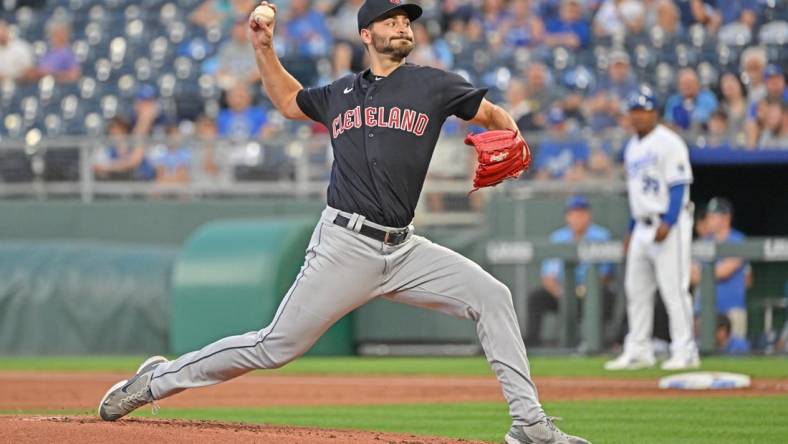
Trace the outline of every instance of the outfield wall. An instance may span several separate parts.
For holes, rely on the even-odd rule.
[[[216,220],[228,218],[270,218],[290,216],[306,216],[316,218],[324,203],[318,200],[301,201],[288,199],[246,200],[228,200],[202,200],[198,202],[118,200],[84,203],[77,201],[0,201],[0,239],[23,240],[86,240],[181,246],[191,233],[204,224]]]
[[[324,204],[319,201],[243,201],[182,202],[162,201],[119,201],[88,203],[47,201],[43,202],[0,202],[0,254],[0,271],[3,283],[0,287],[0,353],[114,353],[171,352],[171,319],[185,313],[171,313],[172,275],[178,250],[195,230],[208,222],[232,219],[275,223],[287,215],[315,221]],[[563,224],[563,198],[518,200],[504,199],[490,201],[486,211],[487,223],[480,229],[453,230],[436,228],[416,231],[480,263],[512,288],[519,319],[524,323],[527,293],[539,283],[538,264],[502,267],[489,263],[485,249],[488,239],[543,241],[550,232]],[[329,354],[346,353],[359,343],[422,343],[437,342],[476,344],[475,328],[471,323],[453,319],[443,315],[385,301],[378,301],[361,308],[345,321],[342,344],[324,351]],[[749,292],[751,337],[756,339],[763,324],[762,298],[781,296],[788,274],[784,263],[754,263],[755,282]],[[111,344],[72,340],[70,334],[60,334],[71,325],[79,325],[79,334],[88,338],[106,335],[105,327],[83,321],[58,305],[67,302],[91,310],[95,304],[116,308],[113,333],[132,339],[139,331],[154,332],[157,338],[133,343],[115,339]],[[292,265],[278,268],[265,292],[254,288],[275,304],[298,269],[309,234],[301,234],[288,244]],[[626,203],[623,197],[591,198],[595,221],[610,228],[616,238],[624,233],[626,221]],[[206,336],[225,334],[235,328],[245,331],[255,327],[248,323],[243,325],[223,324],[221,331],[205,332]],[[137,280],[140,290],[115,291],[118,280]],[[141,268],[130,267],[130,258],[151,257],[150,263]],[[157,309],[145,315],[138,312],[140,303]],[[229,285],[225,291],[216,291],[218,298],[236,292]],[[47,258],[46,266],[22,257]],[[113,302],[99,299],[102,294],[112,296]],[[149,255],[150,251],[165,252],[164,256]],[[89,289],[67,283],[80,282]],[[158,283],[155,290],[143,285]],[[64,244],[73,250],[64,254]],[[56,262],[57,257],[73,258]],[[152,266],[143,275],[137,272]],[[92,253],[85,255],[86,244]]]

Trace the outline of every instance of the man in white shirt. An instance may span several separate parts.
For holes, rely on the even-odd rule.
[[[34,62],[33,53],[30,45],[26,42],[11,35],[10,29],[6,21],[0,20],[0,81],[7,79],[16,80],[23,76],[32,67]]]
[[[607,370],[627,370],[651,367],[656,363],[652,344],[654,301],[654,294],[658,288],[667,309],[671,342],[671,357],[660,366],[665,370],[680,370],[700,367],[700,362],[693,334],[693,316],[691,296],[689,292],[691,236],[693,220],[692,205],[689,199],[689,187],[693,180],[688,149],[684,141],[674,132],[660,123],[653,91],[644,86],[630,100],[629,106],[631,122],[636,133],[626,146],[624,159],[627,176],[629,204],[631,214],[629,234],[625,243],[627,252],[625,282],[629,330],[622,355],[604,365]]]

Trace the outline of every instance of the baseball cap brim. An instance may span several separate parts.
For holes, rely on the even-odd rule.
[[[415,21],[420,18],[423,12],[422,8],[418,5],[414,4],[401,4],[403,5],[393,6],[390,8],[383,11],[375,17],[371,19],[366,23],[362,24],[359,24],[359,32],[363,29],[369,27],[369,25],[373,23],[392,11],[399,9],[404,11],[408,17],[410,21]]]
[[[565,210],[568,211],[582,209],[590,209],[590,202],[583,196],[573,196],[568,199],[565,206]]]

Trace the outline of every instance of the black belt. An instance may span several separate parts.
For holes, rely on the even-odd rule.
[[[405,228],[395,231],[387,231],[375,228],[366,224],[362,224],[359,233],[375,240],[382,242],[387,245],[394,246],[398,245],[406,241],[409,233],[409,228]],[[333,222],[337,225],[347,228],[350,221],[350,219],[340,214],[338,214]]]
[[[640,222],[646,226],[651,226],[654,222],[654,218],[650,217],[644,217],[640,219]],[[660,214],[657,218],[657,220],[661,220],[664,215],[665,214]]]

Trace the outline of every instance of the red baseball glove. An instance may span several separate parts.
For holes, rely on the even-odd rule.
[[[507,129],[486,131],[475,135],[469,134],[465,140],[465,145],[474,146],[478,155],[478,165],[473,182],[474,188],[471,193],[483,187],[495,186],[506,179],[519,177],[521,173],[529,168],[531,161],[531,155],[530,148],[517,131]]]

